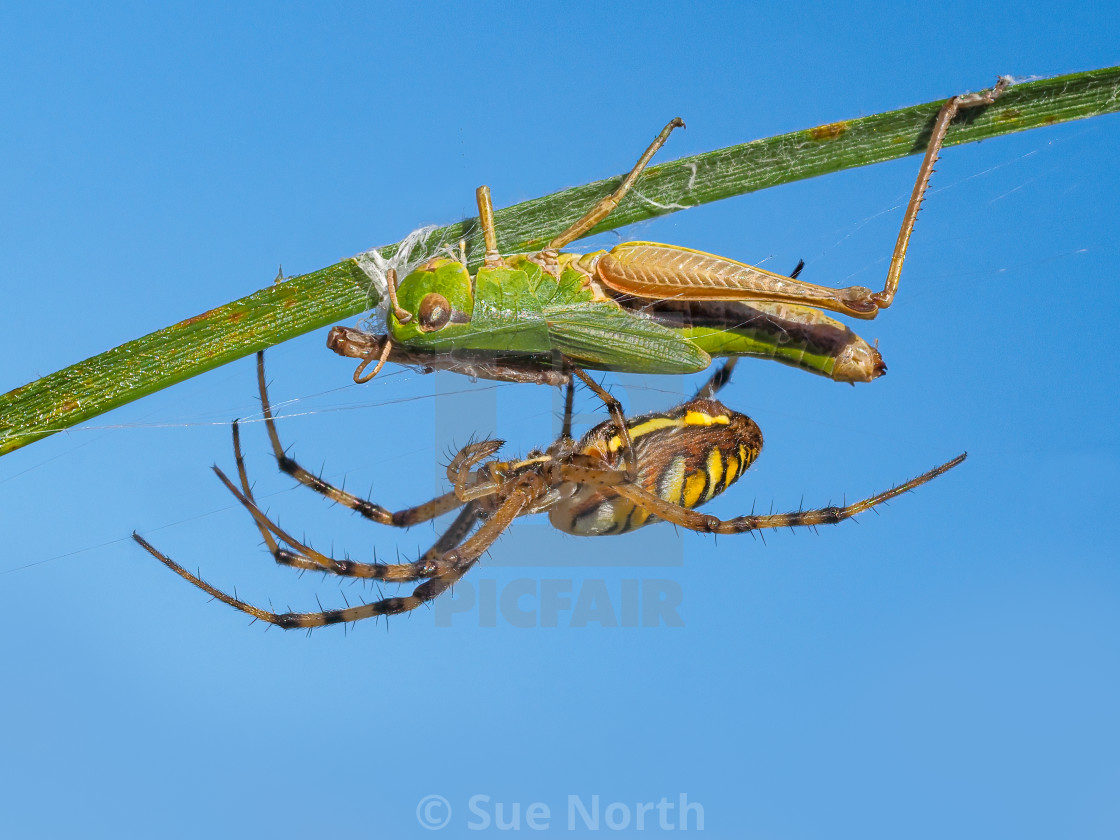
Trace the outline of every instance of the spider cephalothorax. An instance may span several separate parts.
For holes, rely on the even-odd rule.
[[[340,609],[306,613],[272,613],[224,593],[189,572],[134,533],[136,541],[175,572],[218,599],[258,619],[286,628],[307,628],[408,611],[438,596],[462,577],[518,516],[547,511],[555,528],[581,536],[620,534],[660,520],[701,532],[730,534],[769,528],[835,524],[931,480],[964,460],[964,455],[892,489],[854,504],[779,514],[739,516],[725,521],[694,510],[723,491],[743,474],[762,449],[762,434],[754,421],[711,398],[727,380],[734,362],[730,360],[693,398],[668,411],[627,419],[619,403],[578,368],[572,371],[604,401],[612,419],[593,428],[578,442],[571,438],[572,385],[569,380],[563,432],[552,445],[521,460],[504,461],[493,459],[503,442],[491,440],[470,443],[459,451],[446,470],[453,490],[419,506],[395,512],[332,485],[308,472],[283,451],[268,400],[262,354],[258,354],[258,382],[266,426],[280,469],[317,492],[378,523],[405,528],[459,509],[457,517],[431,548],[413,563],[384,564],[339,560],[319,552],[282,529],[260,510],[254,499],[242,457],[238,424],[232,426],[239,481],[237,485],[215,466],[217,475],[250,513],[277,563],[346,576],[398,583],[422,581],[411,594]]]

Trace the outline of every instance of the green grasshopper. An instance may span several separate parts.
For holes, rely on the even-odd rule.
[[[454,347],[413,349],[389,336],[344,326],[332,327],[326,344],[337,354],[362,360],[354,374],[355,382],[368,382],[387,360],[425,371],[450,370],[480,379],[560,385],[568,382],[568,370],[558,359],[561,352],[582,366],[626,372],[685,373],[703,370],[713,357],[751,356],[772,359],[843,382],[867,382],[885,373],[886,367],[878,350],[841,323],[814,309],[788,304],[684,301],[655,303],[640,310],[610,304],[601,307],[606,317],[596,320],[598,304],[581,311],[574,308],[559,312],[543,307],[535,320],[539,330],[542,319],[554,344],[550,352],[520,354]],[[378,366],[368,375],[364,370],[375,360]],[[574,325],[559,319],[580,317]],[[603,324],[618,324],[615,332]]]
[[[689,373],[705,369],[713,356],[747,355],[773,359],[843,382],[869,382],[887,370],[877,350],[821,309],[869,320],[892,303],[915,221],[948,127],[959,110],[992,104],[1009,83],[1004,78],[990,91],[950,98],[939,111],[902,223],[882,292],[858,286],[835,290],[798,280],[801,264],[788,276],[679,246],[632,241],[586,255],[560,251],[608,216],[635,184],[644,168],[682,121],[674,118],[650,145],[618,187],[540,252],[503,257],[499,252],[489,188],[482,185],[476,194],[486,256],[472,277],[462,242],[457,257],[436,257],[412,266],[407,257],[427,232],[411,234],[390,262],[375,250],[355,258],[387,302],[385,335],[340,326],[333,329],[327,344],[339,354],[362,359],[354,380],[367,382],[389,361],[508,381],[565,382],[564,360],[577,367],[639,373]],[[375,360],[378,365],[367,375],[364,368]],[[398,268],[406,275],[398,284]]]

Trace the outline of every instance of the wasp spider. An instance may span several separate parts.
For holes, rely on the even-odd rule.
[[[410,594],[344,608],[304,613],[276,613],[259,608],[213,587],[134,534],[135,540],[170,569],[219,600],[257,619],[286,628],[308,628],[409,611],[437,597],[461,578],[518,516],[547,512],[554,528],[583,537],[621,534],[661,520],[703,533],[732,534],[771,528],[835,524],[926,483],[964,461],[964,454],[903,484],[853,504],[778,514],[740,516],[724,520],[694,510],[736,482],[762,450],[763,436],[754,421],[713,399],[727,379],[734,362],[730,359],[693,398],[666,412],[625,419],[620,404],[581,370],[572,370],[605,403],[611,419],[591,429],[578,442],[570,436],[573,384],[569,381],[562,435],[545,450],[511,462],[492,459],[504,442],[496,440],[473,442],[462,448],[446,468],[453,490],[418,506],[394,512],[315,477],[287,455],[279,439],[267,393],[262,353],[258,355],[258,382],[265,423],[279,468],[304,485],[380,524],[406,528],[458,509],[458,515],[434,545],[413,563],[383,564],[340,560],[316,551],[273,522],[255,503],[242,456],[238,423],[233,423],[233,443],[239,479],[237,485],[216,466],[217,476],[249,512],[277,563],[298,568],[394,583],[420,582]]]

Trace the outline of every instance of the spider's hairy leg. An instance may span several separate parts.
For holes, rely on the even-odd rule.
[[[565,390],[565,404],[560,437],[561,440],[567,441],[572,439],[571,433],[572,425],[574,402],[574,379],[569,377]]]
[[[515,518],[546,494],[547,486],[539,475],[531,474],[518,479],[506,500],[473,536],[444,552],[434,561],[442,568],[449,569],[445,573],[432,577],[416,587],[410,595],[383,599],[375,602],[334,610],[306,613],[276,613],[262,609],[223,592],[185,569],[134,532],[133,537],[141,546],[174,572],[220,601],[259,620],[287,629],[316,627],[339,623],[347,623],[371,617],[407,612],[435,598],[453,585],[476,563],[478,559],[509,526]],[[474,509],[468,505],[457,522],[463,519],[469,509],[474,515]],[[446,544],[442,538],[437,545]]]
[[[270,530],[261,526],[254,516],[254,521],[268,549],[277,562],[308,570],[321,570],[323,566],[307,558],[297,559],[294,555],[290,562],[281,559],[282,553],[289,553],[280,547]],[[240,441],[239,419],[232,422],[232,439],[236,466],[243,495],[255,508],[257,507],[248,476]]]
[[[573,372],[580,377],[583,381],[600,399],[605,405],[612,420],[615,425],[620,442],[619,450],[621,462],[626,467],[623,471],[628,481],[636,480],[638,465],[633,446],[631,435],[621,403],[612,395],[604,389],[582,370],[578,368],[573,368]]]
[[[253,499],[236,487],[220,468],[214,467],[216,475],[252,516],[278,564],[335,574],[340,576],[373,579],[400,583],[426,579],[448,571],[429,552],[413,563],[388,564],[339,560],[318,551],[299,540],[275,523],[258,507]],[[456,521],[460,531],[464,522],[474,523],[479,515],[476,509],[469,512],[463,511]],[[277,538],[289,547],[278,545]]]
[[[726,357],[724,362],[695,394],[693,399],[714,399],[715,395],[729,382],[739,357]]]
[[[482,508],[477,502],[469,502],[463,508],[448,529],[440,536],[432,547],[419,558],[417,564],[430,564],[460,543],[464,541],[482,517]]]
[[[617,483],[611,471],[591,470],[580,467],[565,467],[565,477],[571,480],[609,487],[614,492],[661,519],[698,532],[722,534],[732,534],[771,528],[812,526],[838,523],[916,488],[930,481],[962,463],[966,457],[966,453],[904,483],[853,504],[778,514],[742,516],[727,520],[721,520],[714,516],[703,514],[664,500],[652,493],[632,483]]]
[[[399,527],[407,527],[436,517],[457,507],[459,503],[453,494],[447,494],[426,504],[393,512],[382,506],[371,501],[354,495],[325,481],[309,472],[286,454],[278,435],[271,406],[268,397],[264,366],[264,351],[257,353],[257,370],[259,391],[265,424],[279,469],[316,492],[357,512],[364,517],[383,524]]]
[[[215,587],[188,571],[134,532],[133,537],[140,545],[174,572],[218,600],[261,621],[287,629],[316,627],[355,621],[372,616],[397,614],[411,610],[436,597],[459,579],[466,570],[456,570],[445,578],[437,577],[427,580],[415,589],[410,596],[388,598],[367,604],[336,610],[328,610],[310,613],[275,613],[255,606],[230,595]]]
[[[346,576],[399,581],[412,581],[431,576],[436,571],[428,571],[430,565],[420,561],[410,564],[372,564],[336,559],[318,552],[280,529],[258,506],[253,496],[240,442],[239,422],[235,420],[232,425],[232,441],[241,489],[241,493],[218,467],[214,468],[219,478],[250,513],[267,547],[277,563],[306,570],[326,572]],[[462,504],[451,494],[446,494],[419,507],[430,506],[434,514],[431,519]],[[287,547],[280,545],[276,537],[286,543]]]

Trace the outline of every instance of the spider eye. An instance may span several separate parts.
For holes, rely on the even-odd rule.
[[[433,292],[426,295],[421,302],[418,313],[420,330],[427,332],[441,329],[449,322],[452,312],[451,305],[445,297],[438,293]]]

